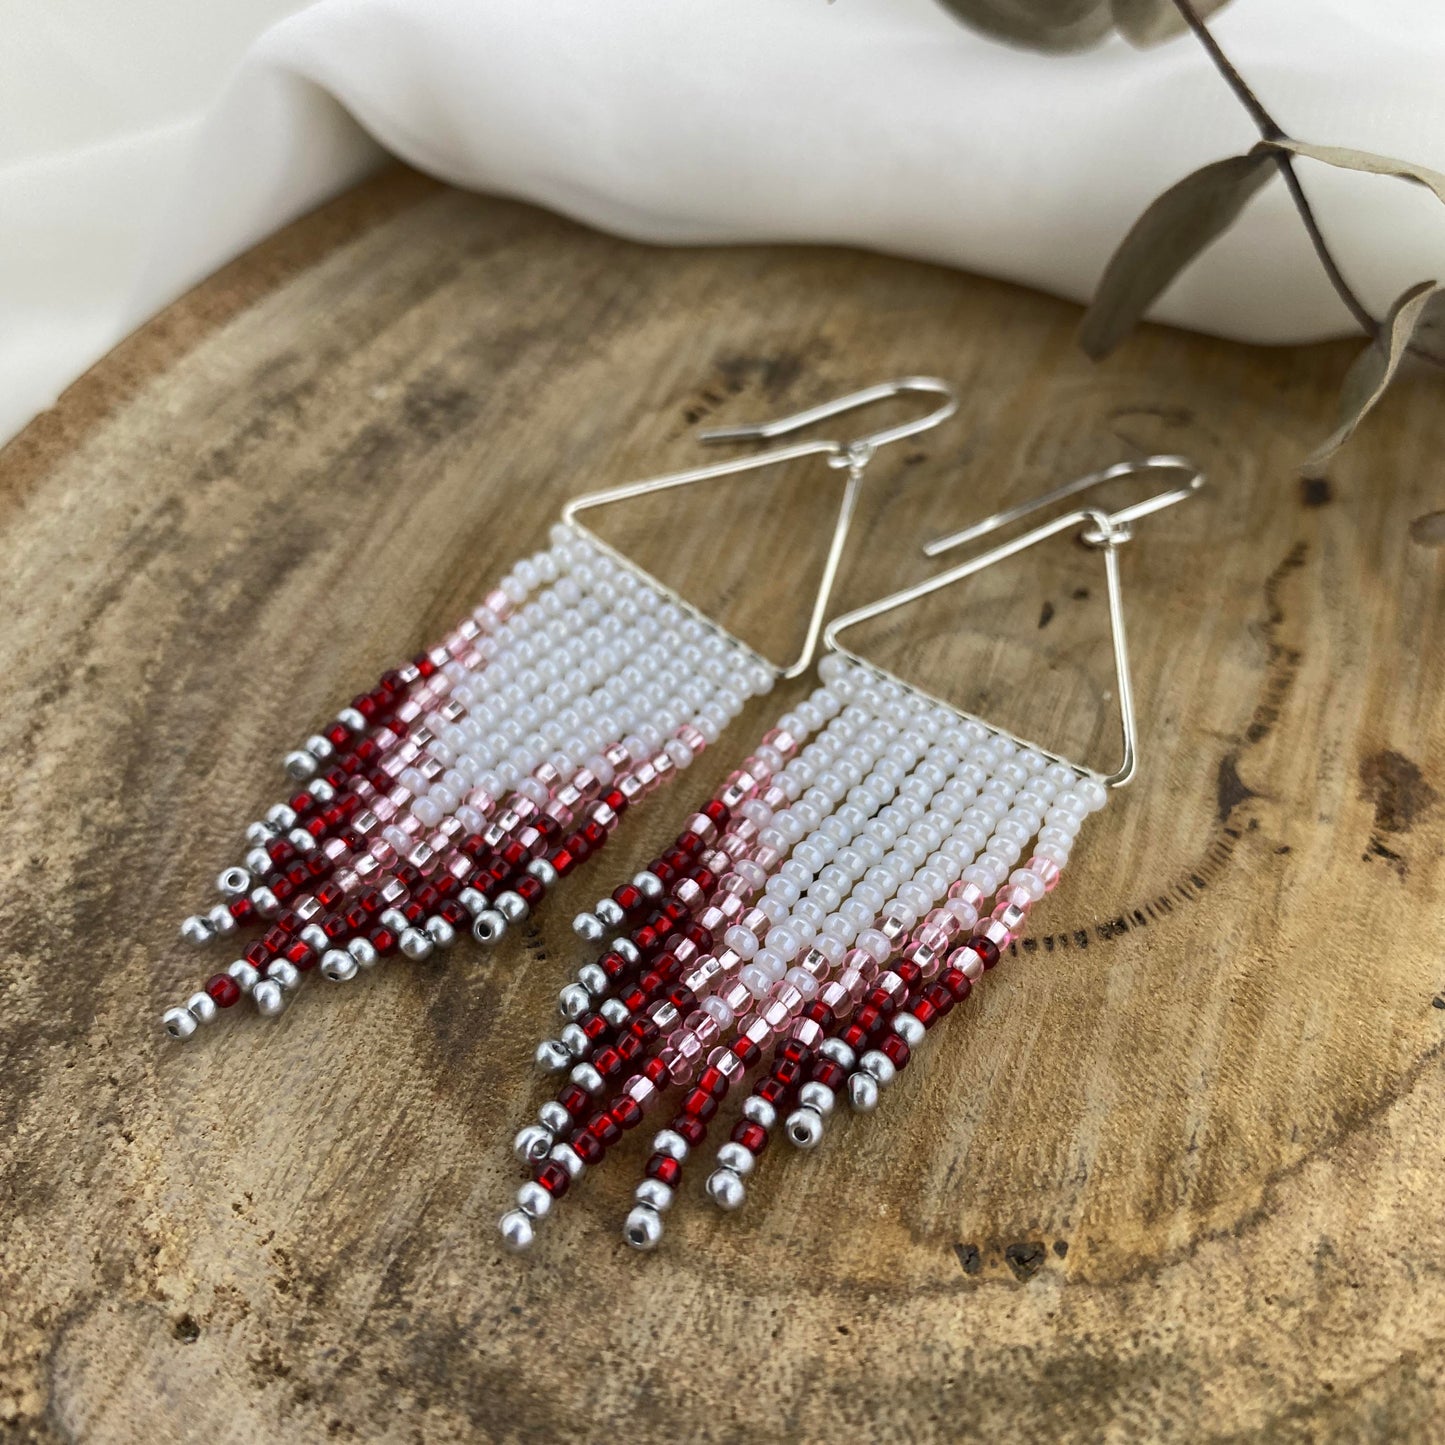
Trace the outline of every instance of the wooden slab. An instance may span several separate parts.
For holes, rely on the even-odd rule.
[[[818,249],[653,250],[605,238],[522,206],[467,196],[395,171],[269,241],[132,337],[0,455],[5,530],[3,784],[10,866],[4,890],[0,1414],[19,1439],[107,1441],[973,1439],[1108,1438],[1439,1439],[1445,1402],[1444,1035],[1442,555],[1410,541],[1410,520],[1437,505],[1445,419],[1434,377],[1401,385],[1325,483],[1301,485],[1292,467],[1328,425],[1347,346],[1259,351],[1155,329],[1097,368],[1072,347],[1076,308],[1008,286],[896,260]],[[236,854],[240,826],[281,792],[274,760],[378,672],[428,642],[545,532],[568,493],[692,462],[696,424],[766,417],[899,372],[938,372],[962,388],[960,419],[877,461],[838,600],[850,606],[929,572],[920,541],[1070,475],[1152,449],[1190,451],[1211,471],[1206,495],[1145,525],[1122,559],[1144,741],[1141,779],[1089,825],[1065,884],[1036,915],[1038,934],[938,1036],[874,1121],[842,1123],[814,1156],[768,1154],[745,1212],[725,1219],[689,1189],[656,1256],[633,1255],[618,1236],[646,1139],[568,1198],[528,1259],[503,1256],[493,1227],[519,1176],[507,1144],[543,1095],[527,1059],[579,954],[566,920],[637,865],[805,683],[767,698],[531,927],[488,959],[471,947],[342,988],[310,985],[278,1024],[241,1012],[190,1047],[166,1042],[157,1015],[201,971],[174,931]],[[1113,725],[1100,593],[1089,553],[1065,543],[889,632],[894,656],[986,714],[1106,762]],[[628,524],[669,576],[790,636],[835,480],[802,470],[717,515]]]

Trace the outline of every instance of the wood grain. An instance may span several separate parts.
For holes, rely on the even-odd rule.
[[[817,249],[655,250],[394,173],[337,202],[223,272],[128,341],[0,455],[5,548],[1,736],[10,869],[1,897],[3,1012],[0,1414],[15,1439],[98,1441],[968,1439],[1440,1439],[1445,1408],[1445,1182],[1442,561],[1409,527],[1437,502],[1445,417],[1432,379],[1405,382],[1323,482],[1301,485],[1292,467],[1326,429],[1348,346],[1260,351],[1152,328],[1100,368],[1073,349],[1074,307],[1011,287],[895,260]],[[633,1256],[617,1233],[646,1141],[580,1187],[524,1261],[500,1253],[493,1225],[517,1180],[507,1141],[542,1095],[526,1059],[578,954],[565,920],[673,830],[681,807],[729,766],[721,746],[620,840],[617,855],[571,880],[544,921],[485,960],[472,948],[345,987],[309,986],[278,1024],[246,1014],[184,1049],[160,1036],[157,1012],[197,975],[173,931],[234,852],[239,826],[280,791],[273,760],[344,697],[431,638],[544,534],[569,492],[691,462],[699,422],[761,418],[899,372],[950,376],[964,395],[959,420],[878,461],[838,600],[850,606],[929,571],[917,544],[1005,500],[1146,449],[1190,451],[1210,469],[1211,490],[1142,528],[1123,565],[1143,732],[1143,774],[1093,825],[1030,943],[932,1044],[874,1122],[842,1125],[815,1156],[767,1156],[747,1211],[726,1219],[689,1194],[656,1257]],[[1106,762],[1114,729],[1100,591],[1086,552],[1062,543],[879,635],[894,659],[1000,721]],[[830,478],[803,469],[730,517],[618,519],[661,572],[786,642],[816,559]],[[755,705],[731,735],[738,752],[805,683]]]

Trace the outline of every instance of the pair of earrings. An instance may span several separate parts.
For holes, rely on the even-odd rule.
[[[684,1170],[728,1096],[748,1088],[740,1116],[716,1154],[705,1190],[722,1209],[738,1209],[759,1157],[777,1132],[800,1149],[819,1144],[840,1098],[866,1114],[927,1037],[1019,938],[1033,905],[1057,886],[1085,817],[1134,776],[1138,748],[1116,554],[1139,519],[1192,495],[1204,477],[1181,457],[1154,457],[1085,476],[924,548],[935,557],[1114,478],[1175,472],[1179,484],[1115,513],[1084,505],[925,581],[827,623],[827,610],[866,470],[879,449],[943,423],[957,408],[950,387],[935,378],[909,376],[770,423],[704,433],[704,441],[773,439],[885,398],[918,393],[938,400],[928,415],[845,442],[814,439],[581,497],[567,506],[546,550],[522,561],[436,646],[389,673],[283,761],[298,790],[247,829],[249,852],[217,879],[224,902],[183,922],[182,936],[203,946],[252,926],[259,936],[163,1022],[181,1040],[248,995],[263,1015],[279,1015],[308,971],[343,983],[395,953],[422,960],[467,933],[489,946],[542,905],[557,881],[604,847],[625,816],[718,740],[749,698],[808,671],[821,638],[820,685],[773,727],[684,824],[673,847],[574,921],[575,932],[599,950],[558,997],[565,1028],[537,1048],[537,1063],[567,1080],[514,1144],[533,1174],[499,1225],[507,1247],[524,1250],[560,1198],[676,1086],[681,1104],[654,1144],[623,1235],[635,1248],[655,1248]],[[962,712],[848,649],[845,632],[1070,531],[1103,554],[1123,743],[1120,768],[1101,776]],[[788,666],[767,660],[592,534],[578,519],[588,509],[811,456],[822,457],[842,478],[842,493],[800,656]]]

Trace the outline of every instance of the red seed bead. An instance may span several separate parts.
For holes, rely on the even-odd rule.
[[[868,1039],[868,1031],[854,1021],[841,1034],[842,1041],[855,1051],[865,1046]]]
[[[642,1071],[644,1077],[661,1089],[666,1088],[671,1081],[670,1071],[665,1061],[655,1056],[647,1062]]]
[[[676,1116],[670,1126],[671,1130],[680,1135],[691,1148],[695,1148],[703,1143],[706,1137],[706,1123],[701,1119],[683,1113]]]
[[[899,1070],[906,1067],[911,1056],[910,1048],[904,1039],[896,1033],[890,1031],[887,1036],[879,1045],[880,1049]]]
[[[766,1147],[769,1139],[768,1131],[758,1124],[749,1120],[740,1120],[731,1133],[732,1140],[740,1144],[755,1155],[761,1154]]]
[[[591,1106],[591,1096],[578,1084],[569,1084],[558,1096],[557,1102],[565,1108],[573,1120],[580,1121],[587,1115]]]
[[[604,1079],[613,1077],[619,1072],[623,1062],[622,1056],[615,1047],[608,1047],[597,1052],[592,1061],[593,1067]]]
[[[376,929],[370,935],[370,941],[376,949],[378,953],[385,957],[395,954],[399,946],[398,938],[391,929],[383,926]]]
[[[718,1099],[700,1087],[692,1089],[684,1100],[683,1109],[686,1114],[704,1123],[712,1118],[718,1108]]]
[[[243,958],[254,967],[260,968],[267,964],[274,955],[262,939],[249,944],[242,954]]]
[[[914,1003],[912,1013],[925,1028],[931,1028],[941,1015],[936,1007],[925,998]]]
[[[733,1052],[745,1070],[750,1068],[761,1058],[761,1049],[753,1040],[738,1036],[731,1045]]]
[[[571,1146],[585,1164],[590,1166],[600,1161],[606,1152],[605,1146],[596,1135],[587,1128],[576,1132],[571,1141]]]
[[[790,1088],[799,1083],[802,1078],[803,1070],[801,1065],[790,1060],[784,1060],[775,1064],[773,1070],[773,1080],[785,1090]]]
[[[967,945],[980,955],[986,970],[991,969],[996,966],[999,960],[999,951],[997,945],[985,935],[979,934],[970,938]]]
[[[534,907],[541,902],[545,894],[545,889],[541,881],[529,874],[519,878],[514,886],[514,891],[525,900],[530,907]]]
[[[630,1097],[625,1097],[613,1105],[609,1112],[615,1123],[623,1130],[631,1129],[641,1122],[643,1115],[642,1109],[636,1100]]]
[[[629,913],[637,909],[645,900],[641,890],[631,883],[619,886],[612,895],[613,899],[625,913]]]
[[[536,1182],[555,1198],[563,1197],[570,1185],[571,1178],[565,1167],[554,1161],[548,1161],[538,1169],[535,1176]]]
[[[824,1059],[815,1063],[812,1070],[812,1079],[836,1091],[845,1084],[847,1076],[846,1071],[839,1065],[831,1060]]]
[[[775,1104],[787,1093],[788,1085],[780,1079],[770,1077],[759,1084],[755,1090],[756,1095],[771,1104]]]
[[[725,1096],[728,1090],[728,1079],[716,1066],[710,1066],[703,1071],[698,1080],[698,1089],[707,1093],[715,1099],[720,1099]]]
[[[594,1116],[588,1127],[604,1146],[609,1148],[621,1138],[622,1128],[609,1111],[604,1111]]]
[[[227,974],[217,974],[206,982],[205,991],[219,1007],[228,1008],[237,1003],[241,995],[240,987],[234,978]]]
[[[595,1043],[609,1032],[610,1026],[602,1015],[597,1013],[589,1013],[584,1015],[577,1021],[585,1037],[590,1041]]]
[[[971,991],[972,985],[966,974],[957,968],[949,968],[942,976],[940,981],[948,990],[956,1002],[961,1002],[966,999]]]
[[[645,1169],[646,1176],[657,1180],[670,1188],[674,1188],[680,1178],[682,1167],[680,1161],[668,1155],[657,1153],[650,1158]]]
[[[232,900],[228,906],[228,910],[237,924],[243,926],[255,921],[256,915],[255,904],[249,896],[242,896]]]
[[[308,971],[315,967],[318,961],[315,950],[304,941],[296,939],[285,949],[285,957],[302,972]]]
[[[719,830],[725,828],[731,817],[730,810],[720,801],[715,799],[705,803],[700,811],[712,821]]]

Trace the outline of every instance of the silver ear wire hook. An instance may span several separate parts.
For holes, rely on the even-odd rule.
[[[763,659],[782,679],[793,679],[806,671],[812,662],[853,520],[865,469],[879,448],[935,427],[954,415],[958,402],[953,390],[942,379],[913,375],[881,383],[770,422],[712,429],[699,434],[704,443],[773,439],[876,402],[907,394],[928,394],[944,400],[925,416],[843,442],[825,439],[796,442],[751,455],[636,482],[575,498],[563,508],[563,521],[585,533],[592,542],[634,571],[635,565],[576,520],[580,512],[613,503],[812,456],[825,456],[831,468],[846,472],[846,480],[802,650],[796,661],[786,668]],[[698,616],[702,616],[674,592],[664,587],[669,596]]]
[[[1108,604],[1124,753],[1117,771],[1107,775],[1094,774],[1108,787],[1122,787],[1134,777],[1138,763],[1138,737],[1117,557],[1118,548],[1132,536],[1131,522],[1185,499],[1204,486],[1204,476],[1193,464],[1176,457],[1156,457],[1140,463],[1126,463],[1069,483],[1046,496],[990,518],[953,536],[928,545],[924,550],[932,555],[994,530],[1051,502],[1114,478],[1150,470],[1181,470],[1188,473],[1188,482],[1114,513],[1086,507],[1067,513],[923,581],[836,618],[825,630],[824,643],[830,649],[878,672],[877,667],[846,648],[837,640],[845,630],[921,599],[1075,527],[1083,526],[1082,539],[1102,550],[1106,574]],[[1014,736],[1015,740],[1073,768],[1078,766],[1038,745]]]
[[[1206,476],[1191,460],[1175,455],[1156,455],[1136,461],[1128,461],[1082,476],[1038,497],[999,512],[961,530],[925,544],[923,551],[927,556],[936,557],[1022,519],[1044,508],[1119,478],[1143,476],[1162,471],[1183,473],[1187,479],[1180,485],[1160,492],[1138,503],[1108,514],[1111,524],[1112,546],[1130,538],[1133,522],[1185,499],[1204,486]],[[1092,527],[1083,534],[1082,540],[1093,546],[1104,545],[1104,538]]]

